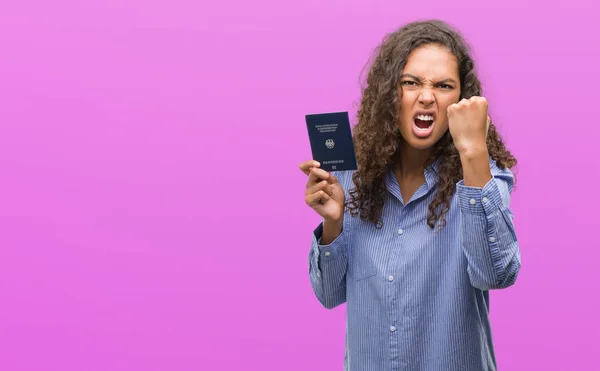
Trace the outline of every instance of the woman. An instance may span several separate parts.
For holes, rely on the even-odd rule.
[[[357,371],[407,370],[412,371],[497,370],[489,316],[489,291],[514,285],[520,268],[520,252],[508,203],[515,179],[511,170],[517,161],[506,149],[487,113],[488,108],[466,44],[459,34],[442,21],[413,22],[387,36],[379,47],[364,90],[354,133],[358,170],[353,172],[327,173],[314,161],[306,161],[299,166],[308,177],[305,201],[322,217],[322,223],[315,229],[309,259],[310,277],[315,294],[324,307],[333,308],[343,303],[347,304],[346,369]]]

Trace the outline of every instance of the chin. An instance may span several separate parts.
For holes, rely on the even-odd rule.
[[[432,138],[425,139],[417,138],[411,138],[405,142],[411,147],[418,150],[427,150],[433,147],[437,141],[433,140],[432,139]]]

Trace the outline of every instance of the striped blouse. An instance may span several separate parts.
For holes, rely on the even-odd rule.
[[[489,290],[508,288],[515,283],[521,265],[520,252],[509,204],[514,178],[511,170],[498,168],[493,160],[489,160],[493,178],[482,188],[469,187],[459,181],[447,215],[445,228],[432,230],[426,223],[429,204],[435,195],[437,176],[435,165],[425,170],[426,181],[405,205],[395,176],[391,171],[386,178],[387,193],[382,214],[384,228],[376,229],[372,223],[345,214],[342,233],[329,245],[321,245],[322,223],[314,230],[309,257],[309,274],[313,290],[322,305],[329,310],[345,303],[347,316],[344,366],[346,371],[496,371],[496,359],[489,316]],[[352,171],[334,173],[348,197],[352,182]]]

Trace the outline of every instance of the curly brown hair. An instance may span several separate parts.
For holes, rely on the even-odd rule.
[[[399,78],[409,55],[413,50],[426,44],[434,44],[445,46],[454,54],[458,61],[461,90],[460,99],[481,96],[482,90],[468,46],[460,34],[443,21],[437,20],[430,20],[410,23],[385,37],[376,50],[366,83],[362,90],[362,96],[357,116],[358,121],[353,131],[358,166],[358,170],[353,174],[354,188],[349,193],[351,197],[347,205],[352,216],[358,216],[373,223],[380,229],[382,225],[381,216],[386,193],[385,176],[397,158],[400,145],[403,140],[398,127],[398,106],[400,99]],[[459,154],[450,135],[447,131],[435,145],[426,166],[437,161],[438,185],[437,194],[429,206],[427,223],[432,229],[441,218],[441,227],[446,225],[445,214],[449,211],[451,197],[456,192],[456,183],[462,179],[463,175]],[[488,130],[487,145],[489,154],[500,168],[512,168],[517,161],[506,148],[492,121]]]

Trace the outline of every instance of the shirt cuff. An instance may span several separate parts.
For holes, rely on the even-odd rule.
[[[314,231],[313,234],[314,234],[313,238],[320,255],[324,262],[329,261],[333,261],[344,251],[343,248],[346,238],[345,228],[343,228],[341,233],[329,244],[325,245],[321,244],[321,239],[323,231],[323,223],[320,223]]]
[[[463,179],[457,183],[457,193],[459,200],[460,207],[462,212],[473,214],[490,214],[495,210],[502,205],[502,200],[500,192],[497,186],[496,180],[492,177],[483,188],[466,186]]]

